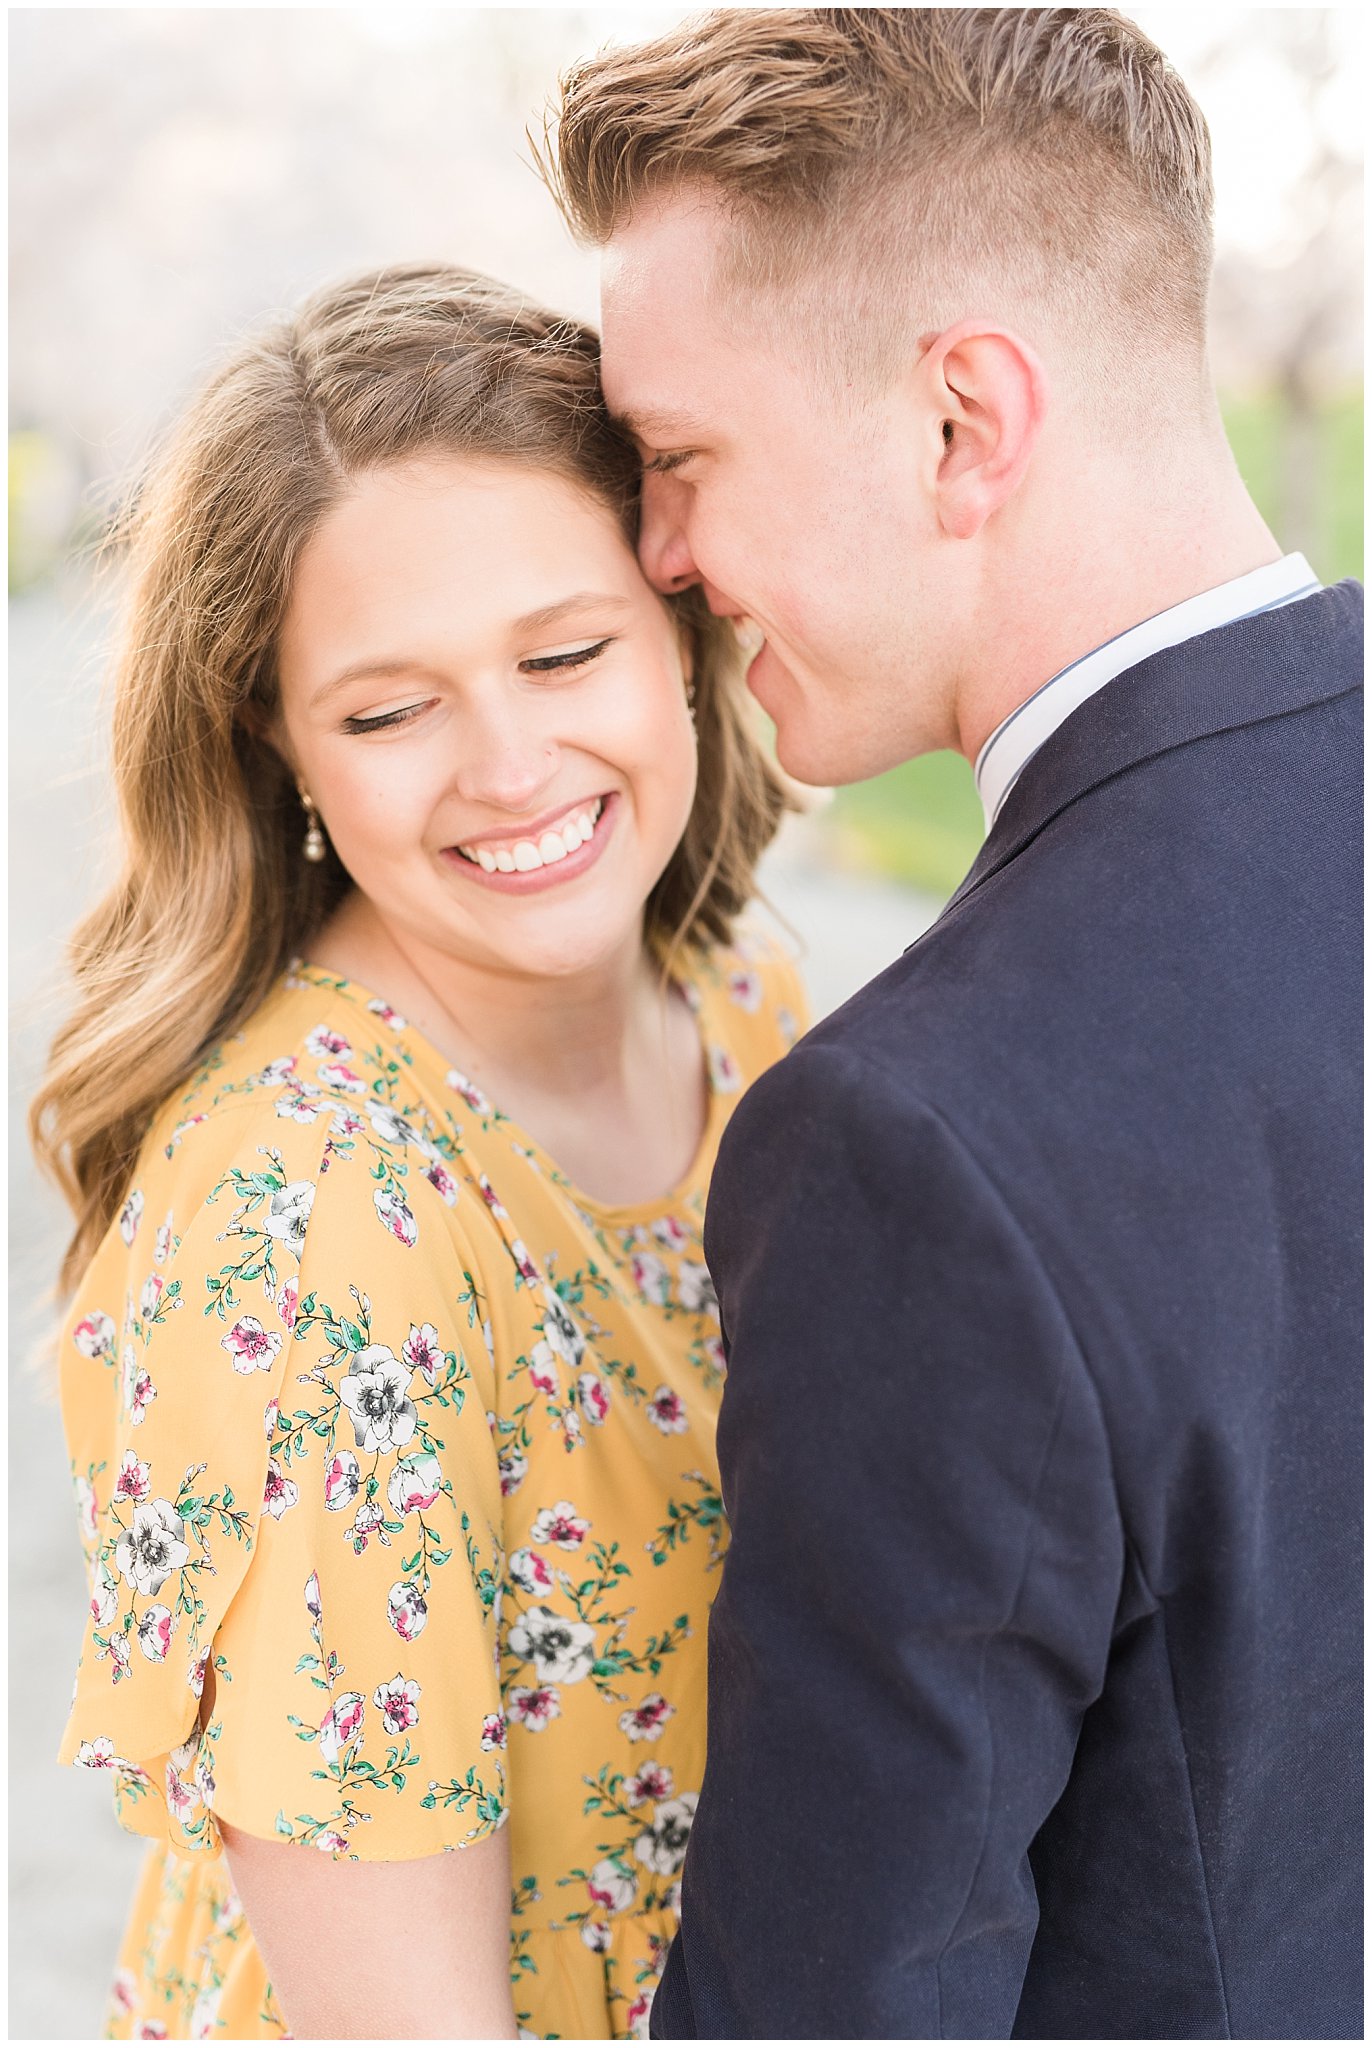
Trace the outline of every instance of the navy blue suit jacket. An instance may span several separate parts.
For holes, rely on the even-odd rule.
[[[1360,587],[1350,583],[1149,657],[1074,712],[1025,769],[961,892],[929,934],[753,1086],[725,1136],[706,1221],[730,1364],[719,1444],[732,1543],[710,1625],[709,1758],[684,1874],[682,1926],[652,2013],[655,2037],[1342,2037],[1360,2034]]]

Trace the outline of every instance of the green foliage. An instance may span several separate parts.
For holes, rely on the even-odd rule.
[[[983,813],[968,763],[958,754],[943,750],[905,763],[882,776],[840,790],[826,820],[838,858],[845,867],[877,875],[944,898],[952,893],[968,869],[984,835]]]
[[[883,776],[840,790],[824,822],[839,864],[889,879],[943,898],[954,890],[972,862],[983,836],[983,816],[968,764],[957,754],[940,752],[909,762]],[[1363,574],[1363,396],[1360,390],[1327,398],[1319,413],[1316,443],[1318,480],[1314,498],[1317,528],[1305,545],[1315,571],[1327,582]],[[1272,393],[1230,400],[1223,411],[1239,468],[1260,510],[1283,545],[1302,545],[1286,532],[1281,500],[1286,420],[1281,400]]]
[[[1289,533],[1283,505],[1283,472],[1289,423],[1282,402],[1273,393],[1234,398],[1224,404],[1226,426],[1238,466],[1261,512],[1283,546],[1304,548],[1317,574],[1326,582],[1363,574],[1363,395],[1361,390],[1328,397],[1320,406],[1315,431],[1316,488],[1313,494],[1315,529],[1308,537]]]

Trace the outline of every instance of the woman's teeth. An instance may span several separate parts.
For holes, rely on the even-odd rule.
[[[545,831],[537,842],[527,838],[495,846],[484,844],[478,846],[458,845],[460,855],[488,872],[529,872],[561,861],[590,839],[603,809],[603,800],[597,799],[584,809],[570,815],[560,827]]]

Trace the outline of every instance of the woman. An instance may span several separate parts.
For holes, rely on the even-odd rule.
[[[232,362],[191,409],[135,511],[133,597],[118,686],[114,752],[128,854],[124,875],[75,941],[79,1007],[57,1043],[35,1124],[76,1210],[62,1394],[93,1595],[64,1760],[111,1772],[121,1820],[154,1840],[118,1971],[111,2034],[604,2038],[644,2032],[704,1758],[704,1623],[722,1536],[712,1437],[723,1359],[700,1233],[709,1166],[737,1092],[796,1036],[799,999],[790,967],[731,931],[785,801],[742,712],[730,628],[648,586],[633,555],[636,462],[602,410],[593,337],[462,271],[410,268],[328,291]]]

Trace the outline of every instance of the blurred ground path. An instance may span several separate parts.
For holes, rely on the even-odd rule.
[[[110,804],[103,769],[105,727],[100,704],[105,613],[86,585],[73,583],[11,606],[11,1030],[10,1711],[10,2039],[93,2038],[100,2027],[103,2001],[142,1845],[115,1827],[104,1782],[59,1768],[52,1762],[68,1704],[86,1597],[65,1456],[49,1371],[31,1365],[65,1233],[65,1210],[31,1165],[24,1137],[24,1115],[54,1021],[51,986],[70,927],[101,886],[109,865]],[[829,1011],[902,951],[931,921],[939,906],[899,888],[838,875],[827,863],[821,823],[793,819],[764,867],[764,894],[802,942],[802,966],[816,1016]]]

